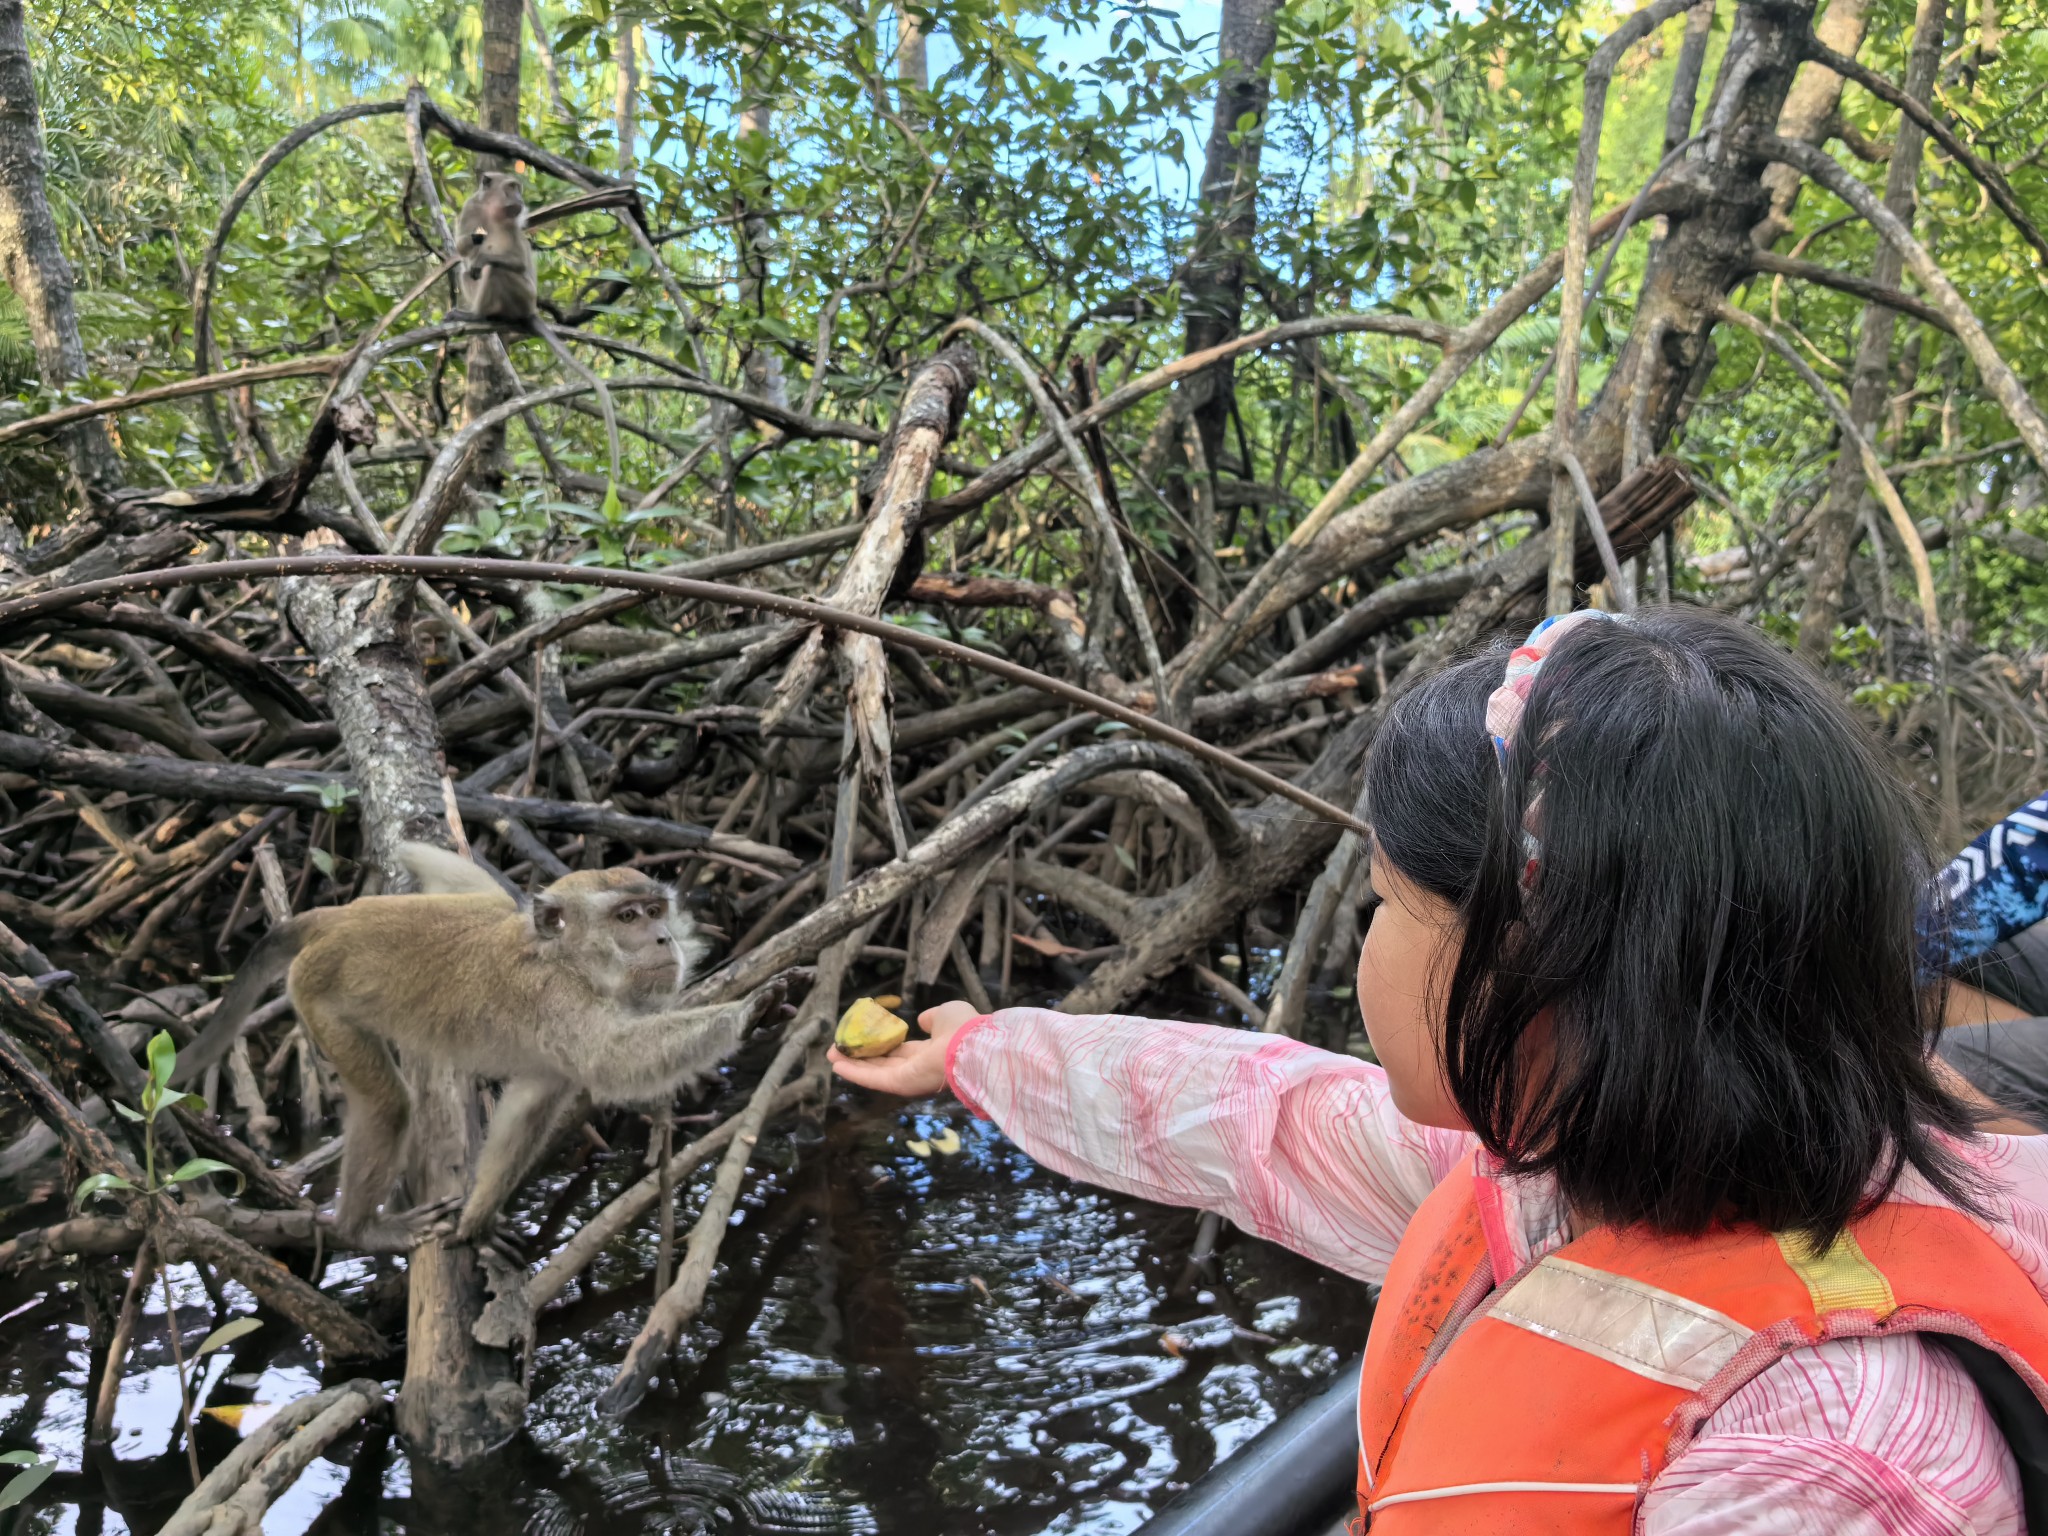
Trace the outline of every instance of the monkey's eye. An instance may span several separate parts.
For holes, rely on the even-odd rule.
[[[636,906],[629,904],[620,907],[614,912],[615,920],[624,924],[630,924],[637,921],[640,916],[640,911]]]

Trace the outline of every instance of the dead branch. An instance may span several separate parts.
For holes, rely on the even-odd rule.
[[[1814,179],[1847,204],[1899,252],[1934,306],[1947,318],[1988,389],[2020,433],[2037,465],[2048,470],[2048,421],[1996,349],[1980,321],[1927,250],[1871,191],[1822,150],[1758,133],[1745,141],[1754,153],[1789,165]]]
[[[236,389],[246,385],[300,377],[332,375],[346,359],[346,354],[334,353],[253,365],[67,406],[43,414],[0,426],[0,446],[24,438],[55,432],[76,423],[160,403]]]
[[[1945,151],[1965,168],[2038,255],[2048,261],[2048,241],[2026,213],[1998,166],[1970,149],[1945,119],[1877,72],[1810,35],[1805,39],[1805,56],[1853,82],[1900,111],[1941,144]]]
[[[1954,334],[1953,325],[1940,310],[1917,297],[1872,281],[1866,277],[1757,248],[1749,255],[1753,270],[1798,279],[1897,310],[1949,334]]]
[[[91,582],[53,592],[0,601],[0,629],[108,596],[210,580],[327,575],[487,576],[499,580],[568,581],[665,593],[704,601],[758,608],[828,627],[863,631],[894,645],[944,657],[1077,704],[1212,763],[1239,778],[1291,800],[1337,825],[1352,824],[1348,813],[1271,774],[1156,719],[1081,688],[973,648],[808,600],[654,573],[507,560],[484,561],[442,556],[320,555],[194,564]],[[0,737],[0,767],[34,758],[45,745],[24,737]],[[225,777],[250,771],[221,765],[208,771]]]
[[[1356,490],[1431,412],[1445,395],[1513,323],[1557,283],[1565,258],[1560,252],[1548,258],[1446,344],[1442,360],[1420,388],[1389,415],[1308,515],[1295,525],[1287,539],[1232,600],[1222,619],[1205,630],[1170,667],[1171,685],[1182,696],[1190,695],[1219,663],[1231,655],[1265,618],[1267,601]],[[1619,224],[1624,212],[1619,210],[1604,217],[1591,231],[1587,240],[1605,239]]]
[[[824,1030],[823,1017],[793,1024],[744,1110],[733,1122],[734,1132],[687,1244],[681,1269],[673,1285],[657,1299],[614,1380],[598,1400],[599,1411],[617,1418],[639,1403],[679,1335],[701,1308],[718,1250],[749,1161],[781,1084]]]
[[[363,1419],[380,1413],[387,1404],[382,1386],[374,1380],[358,1379],[287,1403],[242,1441],[207,1475],[159,1531],[159,1536],[259,1536],[262,1513],[330,1446]]]
[[[1883,505],[1899,536],[1913,569],[1923,622],[1931,644],[1940,650],[1943,640],[1930,560],[1916,525],[1867,437],[1859,430],[1848,409],[1794,348],[1761,320],[1725,301],[1720,307],[1719,317],[1753,333],[1784,360],[1823,404],[1846,442],[1853,447],[1873,496]]]

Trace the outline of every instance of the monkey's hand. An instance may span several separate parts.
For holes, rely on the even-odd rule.
[[[523,1267],[526,1261],[499,1211],[468,1213],[468,1196],[454,1196],[417,1207],[396,1218],[415,1233],[414,1246],[429,1240],[490,1248],[511,1263]]]
[[[740,1029],[743,1034],[756,1029],[778,1015],[800,985],[807,986],[816,980],[815,967],[798,966],[788,968],[778,973],[746,995],[736,1006],[745,1009],[745,1020]]]

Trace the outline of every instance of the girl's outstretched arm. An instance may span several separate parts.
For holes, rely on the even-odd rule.
[[[1428,1192],[1476,1143],[1469,1133],[1418,1126],[1396,1113],[1380,1068],[1273,1035],[1120,1016],[1070,1016],[1043,1009],[1010,1008],[983,1017],[952,1003],[923,1016],[934,1037],[875,1060],[833,1059],[843,1077],[885,1091],[919,1095],[947,1086],[1044,1165],[1074,1178],[1166,1203],[1216,1210],[1244,1228],[1361,1279],[1380,1281],[1407,1222]]]

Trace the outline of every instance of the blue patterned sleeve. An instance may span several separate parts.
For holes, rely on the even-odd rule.
[[[1947,954],[1951,965],[1979,956],[2048,917],[2048,795],[2020,807],[1975,839],[1943,871],[1938,882],[1948,909]]]

